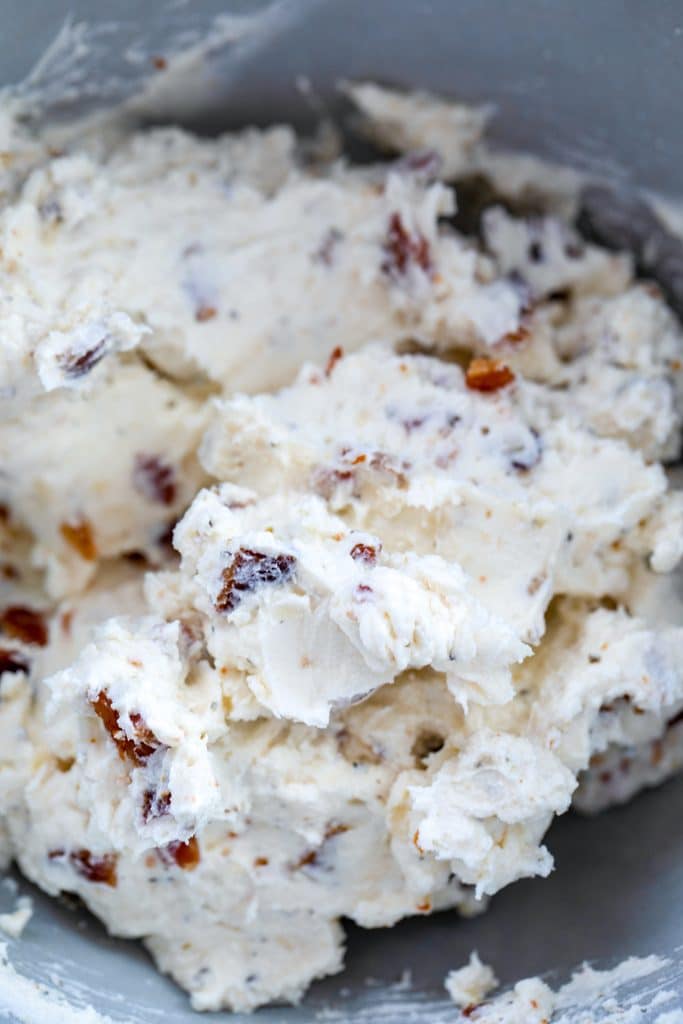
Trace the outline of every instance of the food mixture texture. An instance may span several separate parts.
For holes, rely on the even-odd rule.
[[[636,279],[630,257],[588,244],[573,229],[574,196],[491,151],[482,137],[488,112],[365,84],[347,89],[364,129],[388,155],[372,165],[323,154],[284,126],[203,140],[171,127],[143,131],[110,144],[88,138],[57,151],[14,126],[3,144],[0,187],[0,802],[4,855],[48,893],[75,892],[115,935],[142,939],[160,967],[189,992],[195,1009],[244,1008],[300,998],[311,981],[343,966],[342,916],[371,928],[447,907],[474,914],[505,884],[553,869],[543,837],[554,816],[574,806],[594,812],[664,779],[683,763],[683,619],[674,571],[683,553],[683,499],[666,470],[680,456],[683,332],[654,283]],[[483,181],[494,198],[464,234],[457,199]]]

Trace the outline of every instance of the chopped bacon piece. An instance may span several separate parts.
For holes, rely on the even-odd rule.
[[[20,605],[6,607],[0,614],[0,630],[6,634],[26,644],[34,644],[38,646],[45,646],[48,641],[48,627],[42,614],[26,606]]]
[[[496,391],[510,384],[515,378],[513,371],[505,364],[498,360],[483,357],[479,357],[472,360],[466,372],[466,384],[470,389],[485,392],[491,392]]]
[[[157,852],[161,860],[166,864],[174,863],[180,868],[184,870],[194,870],[200,862],[201,856],[198,842],[196,837],[192,836],[187,842],[177,841],[173,841],[163,848],[159,848]]]
[[[421,233],[411,234],[405,226],[400,213],[394,212],[390,217],[388,230],[384,245],[384,260],[382,264],[383,272],[395,278],[406,274],[409,268],[413,264],[419,267],[426,273],[431,270],[431,259],[429,242]]]
[[[107,339],[103,337],[95,345],[78,355],[72,352],[63,353],[58,358],[58,363],[65,376],[70,379],[77,379],[88,373],[103,359],[106,354],[105,344]]]
[[[342,359],[344,353],[342,346],[336,346],[331,352],[325,368],[325,374],[328,378],[332,373],[337,363]]]
[[[293,556],[285,554],[270,555],[245,548],[240,548],[222,574],[222,587],[216,599],[215,606],[219,612],[231,612],[236,608],[245,594],[264,584],[279,584],[288,581],[293,576],[296,560]]]
[[[154,733],[147,727],[139,713],[131,713],[129,717],[134,733],[134,737],[129,737],[121,726],[119,715],[105,691],[100,691],[95,699],[91,701],[92,707],[116,745],[120,757],[124,760],[129,760],[136,764],[143,764],[161,745]]]
[[[145,823],[159,818],[168,813],[171,802],[171,794],[166,790],[160,793],[152,789],[144,790],[142,801],[142,818]]]
[[[82,519],[76,522],[65,522],[60,525],[60,533],[67,544],[71,547],[86,561],[95,561],[98,554],[92,527],[87,519]]]
[[[90,882],[105,884],[114,888],[117,884],[117,856],[113,853],[109,854],[97,855],[86,849],[79,849],[70,852],[68,859],[73,868],[79,874]]]
[[[195,310],[195,321],[202,323],[214,319],[217,315],[217,310],[214,306],[206,304],[202,304]]]
[[[502,345],[516,345],[520,344],[528,339],[530,335],[529,329],[523,325],[520,325],[514,330],[507,332],[500,340],[497,344]]]
[[[350,551],[350,555],[354,560],[363,562],[368,565],[374,565],[377,560],[377,550],[374,546],[365,544],[359,542],[352,547]]]
[[[175,501],[177,493],[177,486],[173,467],[156,455],[137,454],[135,461],[133,475],[133,483],[136,490],[151,501],[164,505],[171,505]]]

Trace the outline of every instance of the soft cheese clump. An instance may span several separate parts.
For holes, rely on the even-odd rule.
[[[462,967],[450,971],[445,980],[445,986],[448,993],[457,1006],[463,1009],[476,1006],[493,990],[497,987],[498,981],[492,968],[488,965],[483,963],[475,950],[470,956],[469,962]]]
[[[512,696],[509,667],[530,652],[511,625],[495,616],[470,592],[467,577],[460,567],[436,555],[394,552],[375,535],[349,528],[341,517],[328,512],[321,498],[308,496],[252,500],[226,486],[218,493],[202,492],[175,532],[175,542],[181,552],[182,595],[201,617],[208,649],[218,666],[240,671],[259,703],[276,716],[327,726],[331,709],[356,702],[408,669],[431,667],[444,673],[455,698],[461,701],[504,702]],[[158,585],[154,597],[164,597]]]
[[[15,416],[0,422],[0,503],[10,511],[12,519],[30,531],[34,544],[31,557],[34,566],[46,570],[46,587],[53,597],[80,589],[92,578],[100,560],[135,551],[158,561],[163,555],[169,532],[205,477],[195,455],[206,417],[200,401],[177,390],[144,366],[132,361],[100,377],[87,394],[62,390],[29,400]]]
[[[680,454],[683,334],[652,284],[634,281],[630,257],[586,244],[560,215],[513,216],[495,204],[478,220],[481,243],[454,230],[455,198],[483,174],[515,201],[532,195],[557,213],[573,208],[570,181],[519,158],[493,155],[481,136],[488,112],[366,85],[348,88],[377,141],[400,154],[389,164],[316,163],[287,127],[200,140],[174,128],[141,132],[111,148],[70,144],[60,156],[23,141],[0,208],[0,395],[0,792],[2,853],[49,893],[76,892],[116,935],[140,938],[201,1009],[243,1009],[301,997],[310,982],[343,966],[342,917],[371,928],[450,906],[472,914],[506,883],[553,869],[544,832],[571,804],[595,811],[667,776],[683,762],[683,629],[673,573],[683,553],[683,500],[660,463]],[[453,997],[480,1020],[543,1021],[552,1011],[552,993],[535,978],[488,1004],[493,975],[475,958],[448,981]]]
[[[498,381],[492,361],[472,359],[466,371],[430,357],[398,356],[378,346],[339,360],[327,374],[305,367],[295,385],[273,396],[237,397],[222,401],[201,449],[206,470],[223,480],[235,480],[265,495],[277,489],[316,492],[353,527],[375,531],[402,548],[437,553],[459,562],[472,578],[473,591],[493,610],[512,619],[525,639],[536,641],[542,633],[543,612],[554,591],[596,596],[618,593],[627,585],[629,567],[643,555],[668,572],[681,556],[680,495],[667,493],[666,475],[619,439],[601,438],[579,418],[566,422],[547,390],[510,373]]]

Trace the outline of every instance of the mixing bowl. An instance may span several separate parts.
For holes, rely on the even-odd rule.
[[[495,142],[569,163],[607,180],[617,196],[643,189],[674,195],[682,190],[683,135],[679,130],[683,9],[679,2],[516,0],[301,0],[289,3],[134,0],[25,0],[1,8],[0,71],[5,83],[24,80],[23,95],[44,100],[49,118],[62,118],[134,96],[153,72],[150,57],[213,39],[177,73],[181,87],[171,91],[152,86],[136,109],[147,120],[176,120],[202,131],[285,120],[310,129],[323,112],[343,117],[343,102],[335,90],[337,80],[369,78],[406,87],[421,87],[470,101],[491,101],[497,108],[490,135]],[[255,1019],[272,1024],[309,1024],[331,1007],[337,1019],[395,1024],[455,1019],[441,986],[446,971],[463,963],[473,948],[494,965],[503,984],[537,972],[560,980],[585,958],[606,967],[629,955],[655,953],[673,958],[683,940],[679,909],[683,900],[683,781],[678,779],[592,821],[568,814],[552,828],[547,842],[557,861],[552,878],[524,881],[496,896],[487,915],[467,921],[449,913],[374,932],[348,927],[347,973],[314,986],[301,1007],[262,1010]],[[36,910],[22,938],[10,944],[9,959],[22,975],[57,987],[76,1007],[88,1002],[117,1022],[184,1024],[195,1019],[182,992],[155,972],[142,948],[108,937],[93,918],[64,902],[48,900],[19,879],[20,890],[32,893]],[[1,1021],[86,1021],[29,1003],[19,1012],[19,981],[0,984]],[[13,882],[0,884],[0,910],[10,909],[16,898]],[[656,1021],[658,1010],[647,999],[641,1021]],[[236,1022],[243,1018],[225,1013],[212,1019]],[[667,979],[676,988],[675,969]]]

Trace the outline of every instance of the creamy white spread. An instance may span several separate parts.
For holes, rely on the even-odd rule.
[[[445,987],[453,1000],[463,1011],[462,1018],[481,1024],[589,1024],[629,1024],[643,1018],[656,1006],[666,1005],[677,998],[675,990],[665,990],[663,979],[672,967],[672,962],[653,955],[642,957],[630,957],[610,969],[598,971],[586,962],[572,973],[570,980],[555,990],[540,977],[523,978],[507,991],[492,995],[498,984],[491,967],[481,962],[476,952],[471,954],[469,963],[458,969],[450,971],[445,980]],[[676,1024],[680,1010],[666,1010],[656,1017],[655,1024]],[[648,978],[647,988],[634,989],[634,984]]]
[[[460,968],[451,970],[447,975],[444,984],[449,995],[459,1008],[466,1009],[482,1003],[486,996],[497,987],[498,981],[492,968],[481,961],[476,951],[470,954],[469,962]]]
[[[196,1009],[249,1009],[272,1000],[298,1000],[312,979],[342,968],[342,915],[370,928],[450,906],[471,914],[510,881],[553,869],[543,837],[553,817],[572,804],[595,811],[669,775],[683,760],[683,630],[672,575],[683,553],[683,500],[661,465],[680,455],[683,334],[654,285],[635,279],[630,258],[586,244],[560,214],[572,209],[571,195],[533,185],[551,213],[525,220],[495,206],[484,214],[479,240],[453,228],[459,176],[487,170],[498,184],[503,164],[481,141],[486,112],[365,86],[349,88],[376,138],[400,155],[369,167],[315,160],[287,127],[202,141],[176,129],[147,130],[111,147],[92,145],[51,155],[25,140],[5,181],[0,219],[0,388],[0,553],[4,585],[0,613],[0,788],[4,854],[49,893],[76,892],[114,934],[142,938],[161,967],[189,991]],[[447,983],[460,1005],[478,1002],[495,978],[475,959]],[[507,997],[520,1022],[548,1016],[543,983],[525,980]],[[527,165],[518,164],[509,192],[531,189]]]
[[[21,896],[18,899],[14,910],[0,914],[0,930],[12,938],[19,938],[23,933],[33,914],[33,902],[31,898],[27,896]]]

